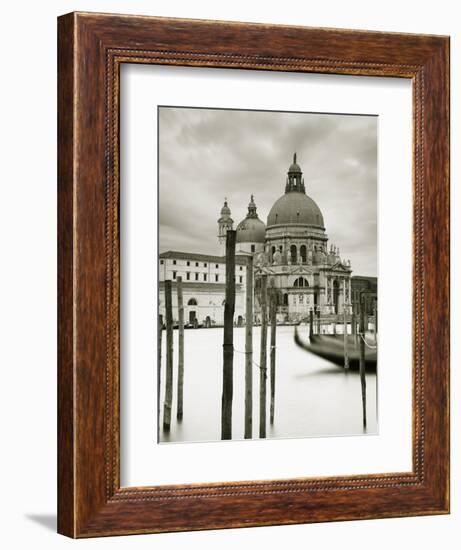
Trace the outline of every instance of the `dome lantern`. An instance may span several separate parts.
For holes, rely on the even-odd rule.
[[[256,205],[254,201],[254,197],[252,193],[251,197],[250,202],[248,205],[248,213],[246,217],[247,218],[258,218],[258,216],[256,210]]]
[[[300,167],[297,162],[297,153],[295,152],[293,156],[293,162],[290,166],[288,172],[286,184],[285,193],[294,192],[298,192],[305,193],[304,179],[302,176],[302,171]]]

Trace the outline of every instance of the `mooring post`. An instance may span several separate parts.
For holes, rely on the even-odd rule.
[[[260,402],[259,435],[260,438],[266,438],[266,390],[267,368],[267,274],[261,274],[261,299],[260,303],[261,309],[261,330],[260,353]]]
[[[312,337],[314,333],[314,316],[312,308],[311,308],[309,312],[309,337],[310,341],[312,341]]]
[[[374,341],[376,344],[377,340],[378,320],[377,315],[377,302],[376,298],[373,302],[373,306],[374,324]]]
[[[224,319],[223,360],[223,381],[222,400],[221,423],[221,439],[232,439],[232,411],[233,389],[233,324],[235,305],[235,254],[236,230],[228,230],[226,237],[226,283],[225,296]]]
[[[183,398],[184,376],[184,312],[183,299],[182,276],[177,276],[177,292],[178,314],[178,371],[177,394],[177,419],[182,421],[183,415]]]
[[[276,290],[273,286],[271,289],[270,316],[271,330],[270,353],[270,394],[271,398],[270,405],[270,423],[274,424],[275,398],[275,384],[276,362],[276,331],[277,321],[276,317],[277,307],[277,294]]]
[[[158,316],[157,338],[158,336],[158,356],[157,379],[157,409],[158,427],[160,422],[161,398],[161,394],[160,390],[161,386],[161,370],[162,348],[162,318],[160,314]]]
[[[360,343],[360,361],[359,365],[360,371],[361,388],[362,400],[363,428],[365,429],[367,425],[366,404],[366,393],[365,358],[365,306],[364,301],[362,296],[360,296],[360,325],[359,329]]]
[[[317,306],[317,334],[321,335],[321,317],[320,306]]]
[[[164,430],[169,431],[171,423],[171,413],[173,389],[173,326],[172,303],[172,284],[171,280],[165,280],[165,303],[166,325],[166,366],[165,389],[165,395],[163,419],[163,426]]]
[[[346,307],[344,307],[343,319],[344,345],[344,367],[346,370],[349,369],[348,346],[348,339],[347,320],[347,316]]]
[[[253,294],[253,257],[249,256],[247,260],[246,273],[246,302],[245,325],[245,414],[245,418],[244,437],[251,440],[252,436],[253,382]]]

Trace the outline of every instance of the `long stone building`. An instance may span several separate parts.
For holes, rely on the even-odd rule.
[[[307,194],[304,179],[295,155],[287,173],[283,194],[274,203],[267,217],[267,225],[259,218],[254,198],[251,196],[246,217],[237,225],[236,287],[235,324],[241,324],[244,320],[246,265],[246,257],[251,254],[254,260],[255,321],[259,321],[259,293],[261,276],[266,274],[269,288],[275,288],[278,302],[277,317],[279,322],[294,322],[306,319],[311,309],[323,316],[333,316],[352,312],[351,278],[352,270],[350,262],[342,259],[337,248],[329,243],[322,212],[314,200]],[[227,231],[235,226],[227,200],[225,200],[218,221],[217,247],[220,255],[213,256],[189,252],[168,251],[160,254],[159,277],[159,293],[160,315],[164,316],[164,280],[173,280],[173,289],[178,276],[182,277],[184,291],[185,319],[189,324],[218,325],[223,323],[225,287],[225,243]],[[173,290],[173,309],[175,320],[177,316],[176,294]]]

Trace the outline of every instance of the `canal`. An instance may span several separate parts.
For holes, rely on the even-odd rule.
[[[358,372],[349,372],[296,346],[293,338],[294,326],[278,326],[277,330],[275,410],[274,424],[267,423],[267,438],[291,438],[358,435],[363,434],[362,419],[361,387]],[[176,419],[176,398],[178,331],[174,330],[174,387],[171,428],[169,434],[162,430],[162,407],[160,407],[159,442],[191,442],[220,440],[221,428],[222,356],[223,328],[207,329],[191,329],[185,331],[184,417],[180,423]],[[234,328],[234,377],[232,439],[244,439],[244,415],[245,339],[244,328]],[[260,327],[254,327],[253,406],[253,438],[258,438],[259,414],[259,353]],[[377,434],[377,378],[375,373],[367,373],[367,434]],[[165,331],[163,331],[160,400],[163,405],[165,390]],[[270,385],[268,367],[267,392],[267,410],[269,414]],[[308,340],[308,327],[301,327],[301,338]]]

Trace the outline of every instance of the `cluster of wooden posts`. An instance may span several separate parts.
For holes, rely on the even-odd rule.
[[[166,336],[166,363],[165,386],[165,396],[163,410],[163,429],[169,432],[171,424],[171,413],[173,397],[173,319],[172,296],[172,280],[165,280],[165,314]],[[177,386],[177,407],[176,416],[179,421],[183,419],[183,399],[184,377],[184,312],[183,299],[182,278],[178,275],[176,282],[178,309],[178,363]],[[160,380],[162,349],[162,325],[159,315],[158,330],[158,402],[160,405]]]
[[[236,231],[227,231],[226,250],[226,283],[224,315],[223,362],[223,377],[221,423],[221,439],[232,439],[233,368],[234,348],[233,338],[235,303],[235,255]],[[259,437],[266,438],[267,360],[268,309],[271,329],[270,336],[270,422],[274,423],[275,405],[276,325],[276,298],[275,289],[267,289],[267,277],[263,275],[261,282],[261,349],[259,361],[260,380],[259,425]],[[247,258],[246,283],[245,366],[245,415],[244,438],[252,438],[253,428],[253,371],[255,363],[253,357],[253,259],[250,254]],[[163,431],[170,431],[173,399],[173,329],[172,280],[165,280],[165,295],[166,360],[165,379],[165,394],[163,406]],[[178,360],[177,383],[177,420],[183,419],[184,361],[184,315],[182,279],[179,275],[176,280],[178,308]],[[159,317],[158,332],[158,403],[160,404],[160,369],[162,353],[162,326]]]
[[[235,255],[236,231],[228,230],[226,238],[226,285],[224,321],[223,360],[223,377],[221,423],[221,436],[223,440],[232,439],[233,366],[234,350],[233,338],[235,302]],[[261,339],[259,363],[259,378],[260,388],[259,411],[259,438],[266,438],[267,413],[266,409],[267,395],[267,341],[268,315],[271,328],[270,337],[270,423],[274,423],[275,405],[276,345],[276,311],[277,297],[274,288],[267,289],[267,276],[261,275],[260,307],[261,313]],[[253,432],[253,369],[256,364],[253,359],[253,258],[249,254],[247,258],[246,281],[245,325],[245,395],[244,438],[251,439]]]

